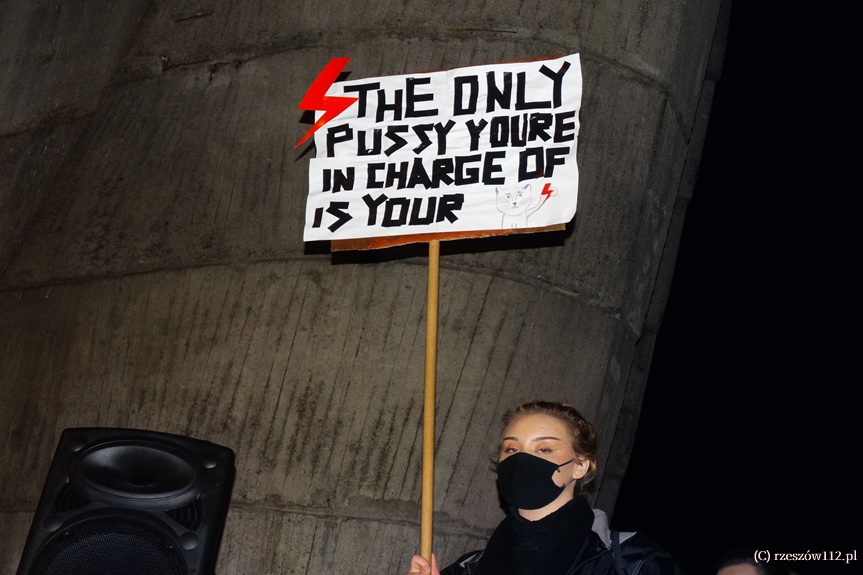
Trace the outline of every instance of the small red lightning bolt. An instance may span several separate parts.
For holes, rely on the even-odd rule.
[[[541,192],[541,196],[543,196],[542,203],[543,205],[553,194],[554,190],[550,187],[550,183],[546,182],[543,189]]]
[[[295,148],[300,146],[320,128],[329,121],[337,116],[359,99],[357,97],[327,96],[326,93],[335,81],[350,59],[349,57],[332,59],[317,76],[310,86],[298,107],[302,110],[325,112],[296,144]]]

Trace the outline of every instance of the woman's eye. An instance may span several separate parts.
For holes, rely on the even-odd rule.
[[[504,447],[506,448],[502,448],[501,452],[504,453],[513,453],[517,452],[517,449],[514,447]]]
[[[550,448],[538,448],[536,451],[539,453],[546,454],[550,454],[553,450]]]

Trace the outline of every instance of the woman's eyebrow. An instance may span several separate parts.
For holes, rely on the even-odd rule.
[[[540,436],[542,437],[533,438],[533,441],[553,440],[558,441],[562,441],[558,438],[553,436]]]
[[[561,439],[557,437],[553,436],[543,436],[539,437],[530,439],[530,441],[541,441],[548,440],[561,441]],[[501,439],[501,442],[508,441],[519,441],[517,437],[511,436],[506,436]]]

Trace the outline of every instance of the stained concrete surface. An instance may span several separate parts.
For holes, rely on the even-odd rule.
[[[0,278],[0,399],[1,459],[9,463],[0,476],[1,574],[13,573],[59,432],[70,426],[140,427],[188,435],[226,445],[237,451],[237,478],[219,560],[220,573],[401,572],[418,539],[426,259],[414,250],[336,257],[300,240],[308,160],[292,146],[305,130],[295,104],[328,58],[349,54],[352,78],[577,52],[582,56],[585,90],[579,142],[580,186],[578,215],[566,231],[538,239],[459,242],[443,248],[439,338],[435,550],[444,559],[480,545],[499,518],[490,459],[502,411],[523,399],[568,398],[597,424],[602,444],[595,502],[611,511],[628,457],[654,340],[662,316],[681,225],[697,167],[710,98],[722,57],[724,15],[722,3],[622,2],[607,4],[489,2],[467,6],[432,3],[182,2],[91,3],[77,11],[56,1],[27,7],[3,2],[2,36],[9,70],[0,97],[16,111],[3,116]],[[31,55],[52,49],[51,64],[40,68]]]

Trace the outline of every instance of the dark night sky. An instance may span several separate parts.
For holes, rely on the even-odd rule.
[[[727,52],[715,97],[697,184],[688,211],[669,302],[658,339],[634,452],[614,517],[615,528],[645,530],[673,552],[692,575],[710,572],[717,555],[740,544],[774,552],[859,551],[857,565],[820,562],[785,563],[800,573],[857,573],[863,563],[863,551],[857,519],[860,512],[855,448],[850,439],[860,435],[852,418],[863,419],[854,390],[861,377],[851,370],[856,332],[850,313],[858,308],[854,269],[860,265],[847,220],[854,216],[838,199],[851,188],[830,182],[837,160],[828,150],[833,140],[818,129],[817,99],[809,92],[827,45],[800,41],[815,24],[809,13],[787,16],[787,8],[740,0],[733,2]]]

